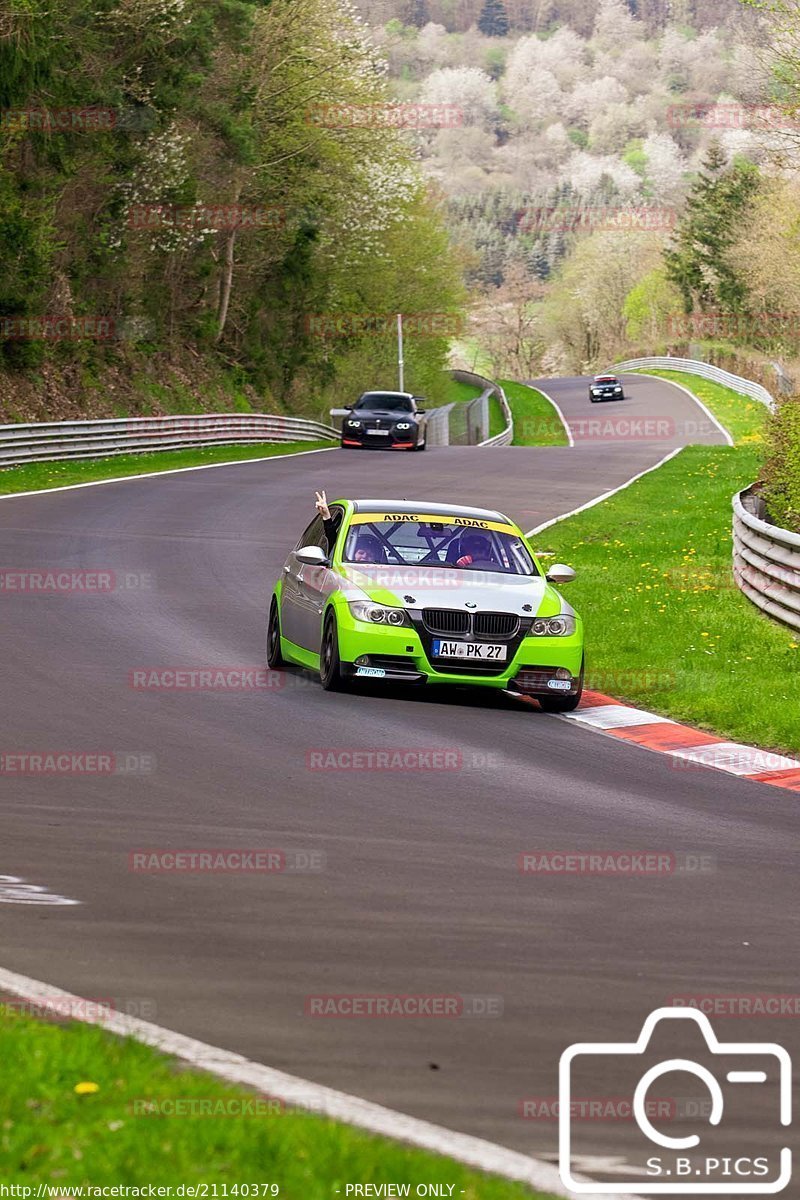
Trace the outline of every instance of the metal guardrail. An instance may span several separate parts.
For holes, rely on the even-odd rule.
[[[491,438],[487,437],[476,444],[482,447],[489,447],[510,445],[514,436],[514,427],[513,416],[505,394],[501,386],[495,382],[473,372],[462,370],[452,370],[451,375],[457,382],[461,382],[482,388],[486,397],[494,396],[499,402],[506,424],[503,431]],[[483,400],[484,395],[478,399]]]
[[[765,613],[800,631],[800,535],[773,525],[764,520],[764,504],[750,487],[733,497],[734,574],[737,584],[744,594]]]
[[[644,369],[672,370],[697,375],[730,388],[763,404],[771,411],[775,409],[775,400],[768,390],[760,384],[747,380],[723,370],[710,364],[691,359],[684,359],[664,356],[635,359],[616,364],[613,369],[616,372]]]
[[[337,431],[328,425],[306,419],[260,414],[204,414],[198,415],[70,421],[0,426],[0,467],[36,462],[76,458],[90,458],[201,446],[324,440],[338,441]]]

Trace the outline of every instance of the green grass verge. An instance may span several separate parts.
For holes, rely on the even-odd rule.
[[[448,384],[447,398],[445,403],[466,402],[476,399],[482,394],[483,389],[477,386],[451,379]]]
[[[501,380],[500,383],[504,390],[513,413],[515,426],[513,445],[536,446],[565,446],[569,444],[564,426],[553,406],[541,392],[535,389],[513,381]]]
[[[239,446],[225,446],[113,456],[99,459],[36,463],[0,469],[0,495],[27,492],[101,480],[127,477],[194,466],[201,466],[295,453],[302,451],[330,447],[334,443],[321,441]]]
[[[450,1160],[405,1147],[322,1118],[282,1109],[276,1101],[262,1102],[260,1114],[242,1113],[242,1101],[254,1108],[254,1094],[180,1067],[172,1060],[136,1042],[116,1038],[93,1026],[40,1022],[6,1009],[0,1011],[0,1060],[8,1065],[0,1092],[0,1155],[3,1183],[47,1183],[65,1190],[80,1185],[176,1185],[181,1183],[276,1184],[283,1200],[329,1200],[348,1183],[416,1183],[436,1181],[455,1184],[453,1194],[471,1200],[531,1200],[535,1195],[525,1187],[475,1173]],[[94,1084],[97,1090],[82,1095],[74,1090],[79,1084]],[[173,1115],[179,1100],[186,1115]]]
[[[800,752],[800,727],[797,720],[798,637],[762,615],[735,587],[731,570],[731,495],[753,481],[759,473],[761,430],[767,410],[717,385],[698,386],[695,377],[679,375],[676,380],[699,393],[715,415],[737,435],[737,447],[689,447],[665,465],[602,504],[557,525],[533,539],[536,548],[577,567],[579,579],[567,589],[569,598],[582,613],[587,625],[587,685],[678,720],[690,722],[731,739],[786,752]]]

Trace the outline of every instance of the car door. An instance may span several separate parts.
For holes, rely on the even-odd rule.
[[[298,587],[300,595],[300,609],[302,616],[302,635],[304,640],[299,644],[315,653],[319,653],[322,639],[322,617],[327,600],[332,591],[338,586],[337,577],[327,566],[311,566],[305,565]],[[317,540],[305,544],[318,545],[331,560],[342,526],[344,511],[340,506],[332,506],[331,511],[331,519],[336,525],[336,534],[330,542],[323,528],[315,528],[310,535]]]
[[[305,530],[294,549],[288,557],[283,569],[280,615],[282,636],[296,645],[306,647],[303,631],[307,623],[305,608],[308,604],[303,588],[304,572],[310,569],[296,558],[297,549],[311,545],[319,545],[324,533],[322,519],[318,514]]]

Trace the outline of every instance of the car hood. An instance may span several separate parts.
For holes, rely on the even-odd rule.
[[[395,410],[384,410],[377,408],[373,409],[364,409],[354,410],[354,415],[359,418],[363,416],[372,417],[372,416],[387,417],[399,420],[412,420],[416,418],[416,413],[406,413]]]
[[[408,608],[432,608],[461,609],[474,606],[477,611],[512,613],[520,616],[538,613],[546,596],[557,595],[542,577],[521,577],[492,572],[472,571],[455,567],[443,568],[346,564],[341,567],[342,587],[348,600],[367,599]]]

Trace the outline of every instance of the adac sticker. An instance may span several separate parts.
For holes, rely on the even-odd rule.
[[[518,530],[510,524],[483,519],[442,514],[408,513],[379,513],[357,513],[351,519],[351,524],[386,523],[415,523],[498,531],[520,536]]]

